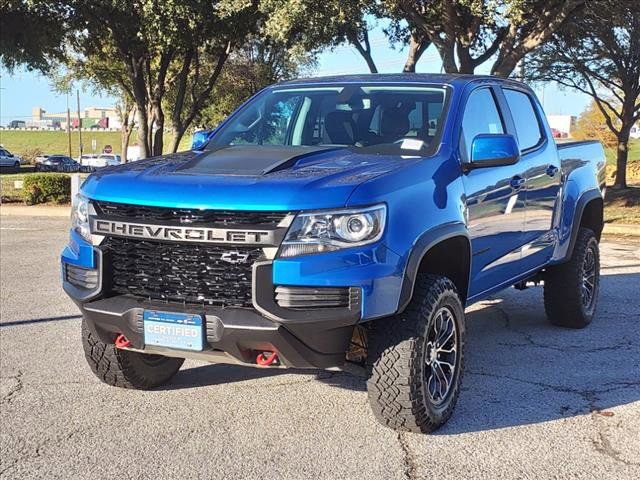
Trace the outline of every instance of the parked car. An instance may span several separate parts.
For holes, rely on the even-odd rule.
[[[76,160],[83,166],[95,166],[95,161],[97,160],[98,156],[97,154],[83,154]]]
[[[78,172],[80,169],[80,164],[70,157],[63,155],[49,155],[40,162],[36,163],[35,170],[38,171],[67,172]]]
[[[35,169],[37,170],[39,169],[39,165],[41,165],[50,155],[43,154],[43,155],[36,156],[35,161]]]
[[[0,166],[5,167],[10,167],[19,168],[21,164],[21,158],[18,156],[13,154],[5,148],[0,148]]]
[[[121,158],[121,156],[116,154],[103,154],[105,153],[98,155],[98,160],[105,163],[104,167],[105,166],[114,166],[119,165],[122,163]]]
[[[535,92],[520,82],[491,76],[421,75],[352,76],[296,80],[267,88],[252,98],[191,151],[129,164],[87,178],[73,204],[70,245],[61,254],[63,287],[82,312],[82,339],[86,358],[93,372],[104,382],[114,386],[147,389],[170,381],[187,357],[262,366],[353,369],[367,375],[368,397],[374,414],[382,424],[405,431],[432,432],[450,418],[461,389],[466,341],[465,308],[510,286],[522,289],[544,283],[544,310],[551,323],[566,328],[586,328],[595,316],[599,287],[599,242],[603,226],[605,155],[597,141],[568,142],[557,146]]]
[[[79,162],[84,166],[91,167],[92,169],[104,167],[109,166],[121,165],[121,159],[120,155],[112,154],[83,154]]]

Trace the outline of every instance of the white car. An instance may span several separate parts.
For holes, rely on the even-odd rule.
[[[116,154],[100,154],[98,158],[99,163],[100,162],[104,162],[104,166],[112,166],[119,165],[122,163],[121,158],[121,156]]]
[[[120,155],[112,154],[83,154],[79,160],[80,164],[83,166],[94,168],[100,168],[108,166],[112,166],[121,164],[121,159]]]
[[[0,166],[5,167],[12,167],[19,168],[21,164],[21,159],[4,148],[0,148]]]

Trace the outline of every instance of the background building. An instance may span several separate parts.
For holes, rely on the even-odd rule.
[[[116,109],[112,107],[89,107],[81,111],[81,122],[82,128],[120,129],[121,125]],[[67,128],[67,113],[49,113],[39,106],[32,107],[32,118],[27,126],[39,128]],[[71,111],[70,116],[72,128],[77,128],[79,122],[77,112]]]

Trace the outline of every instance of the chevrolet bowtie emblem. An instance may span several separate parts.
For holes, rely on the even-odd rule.
[[[247,253],[241,253],[237,251],[230,251],[222,254],[220,258],[224,261],[233,264],[243,263],[247,261],[249,254]]]

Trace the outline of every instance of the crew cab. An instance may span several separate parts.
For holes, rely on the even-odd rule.
[[[602,231],[605,157],[600,143],[593,141],[556,144],[539,103],[531,89],[517,81],[481,76],[405,74],[327,77],[283,82],[260,91],[212,132],[199,132],[191,151],[101,169],[88,177],[74,201],[70,240],[61,257],[63,288],[83,312],[82,335],[85,356],[94,373],[107,384],[130,388],[151,388],[169,381],[187,358],[270,367],[343,369],[367,374],[368,395],[375,417],[391,428],[430,433],[448,420],[458,397],[464,365],[465,307],[509,287],[543,283],[546,317],[560,327],[583,328],[594,318],[599,288],[599,240]]]

